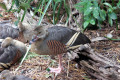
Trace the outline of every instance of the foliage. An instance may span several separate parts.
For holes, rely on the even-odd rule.
[[[21,23],[23,21],[26,13],[28,9],[32,8],[33,10],[34,8],[34,14],[37,12],[39,12],[43,14],[42,16],[41,16],[38,24],[39,26],[43,18],[45,13],[47,12],[45,11],[49,8],[48,7],[50,4],[52,0],[47,0],[49,4],[45,6],[44,13],[41,11],[43,10],[38,8],[40,8],[40,4],[42,3],[42,8],[43,6],[43,2],[46,2],[43,0],[41,0],[37,3],[39,4],[36,8],[31,6],[30,3],[34,0],[12,0],[12,4],[10,9],[9,10],[9,11],[18,12],[18,13],[22,10],[24,10],[23,17],[22,15]],[[16,5],[17,9],[13,9],[13,6]]]
[[[52,18],[53,20],[51,20],[51,16],[49,17],[47,12],[46,14],[48,18],[51,21],[51,23],[56,24],[59,21],[60,18],[60,12],[61,12],[61,10],[64,7],[65,9],[64,15],[66,13],[67,14],[67,20],[66,20],[66,23],[68,21],[69,15],[70,14],[70,9],[69,9],[69,6],[66,4],[66,0],[51,0],[51,4],[49,4],[51,7],[48,8],[53,10],[51,10],[52,11]],[[50,0],[40,0],[39,3],[37,4],[37,6],[31,8],[34,9],[35,11],[34,11],[34,16],[36,14],[36,12],[40,12],[40,16],[45,14],[45,12],[42,13],[43,9],[45,10],[46,9],[46,7],[47,6],[46,3],[49,3]],[[58,13],[56,14],[56,12]],[[45,6],[46,5],[46,6]],[[44,6],[45,6],[45,7]],[[42,14],[41,13],[42,13]],[[43,14],[44,13],[44,14]],[[40,22],[40,21],[39,22]]]
[[[19,12],[22,10],[20,9],[24,10],[23,17],[22,15],[21,23],[24,19],[24,17],[26,13],[28,8],[30,8],[30,2],[33,0],[12,0],[12,4],[10,10],[9,8],[9,13],[11,11],[20,13]],[[17,9],[13,9],[14,3],[16,5]]]
[[[50,4],[52,0],[49,0],[47,5],[46,6],[42,16],[41,17],[38,23],[38,25],[40,25],[43,18],[48,8],[48,7]]]
[[[6,10],[7,10],[6,5],[4,3],[0,2],[0,7],[1,7]]]
[[[56,24],[60,18],[60,12],[62,8],[65,8],[65,10],[64,14],[67,13],[67,18],[66,22],[68,22],[69,15],[70,13],[70,9],[66,2],[66,0],[53,0],[52,2],[52,6],[53,14],[52,12],[53,16],[53,22],[51,23]],[[57,14],[55,16],[55,13],[57,10]]]
[[[87,28],[89,24],[96,25],[97,24],[100,28],[100,24],[102,24],[102,22],[108,19],[109,24],[112,26],[113,24],[113,20],[116,20],[117,18],[117,14],[116,16],[115,10],[118,8],[120,8],[120,0],[117,4],[117,6],[113,6],[109,3],[105,2],[105,3],[102,2],[103,0],[99,3],[98,4],[98,0],[81,0],[81,2],[80,2],[76,4],[75,3],[75,8],[81,12],[82,14],[83,12],[84,20],[83,28],[86,29]]]
[[[10,9],[8,10],[14,12],[18,12],[18,13],[22,10],[20,9],[24,10],[24,15],[23,13],[22,19],[19,20],[23,21],[25,15],[28,9],[32,9],[34,13],[33,17],[38,11],[40,17],[38,25],[40,25],[41,22],[45,14],[48,14],[45,12],[49,9],[48,8],[52,9],[53,13],[52,11],[52,19],[54,20],[51,20],[49,16],[47,16],[53,24],[55,24],[59,21],[61,14],[60,16],[61,9],[63,9],[64,7],[65,10],[63,14],[67,14],[67,17],[66,22],[68,22],[70,11],[70,9],[68,5],[66,4],[66,0],[38,0],[38,1],[35,6],[31,6],[31,4],[30,3],[34,0],[12,0],[12,4]],[[17,9],[13,9],[13,6],[16,5]],[[51,5],[51,7],[47,7],[50,5]]]

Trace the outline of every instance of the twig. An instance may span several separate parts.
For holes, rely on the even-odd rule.
[[[31,45],[29,45],[29,46],[26,53],[23,58],[21,62],[15,71],[15,72],[18,71],[18,70],[21,66],[27,55],[31,47]]]
[[[106,36],[104,37],[110,40],[116,41],[120,41],[120,39],[116,39],[110,38]]]
[[[68,62],[67,73],[67,78],[69,75],[69,67],[70,63],[69,65],[70,61],[70,56]]]
[[[109,40],[104,37],[97,37],[90,40],[92,41],[92,42],[105,40]]]

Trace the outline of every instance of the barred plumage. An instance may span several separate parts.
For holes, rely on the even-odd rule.
[[[50,40],[46,42],[48,43],[47,44],[52,54],[56,55],[59,54],[67,52],[67,50],[64,44],[63,44],[58,41],[54,40]]]

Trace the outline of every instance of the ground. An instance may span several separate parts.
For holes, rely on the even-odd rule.
[[[52,80],[52,79],[54,75],[55,74],[52,74],[46,71],[47,68],[51,66],[52,67],[57,67],[58,61],[57,57],[56,56],[54,61],[52,58],[51,60],[49,56],[36,56],[34,57],[33,57],[26,59],[22,65],[18,70],[18,71],[15,72],[15,70],[18,66],[18,64],[15,65],[10,68],[10,71],[14,73],[15,74],[22,74],[27,76],[35,80]],[[57,76],[56,80],[87,80],[91,79],[92,80],[92,77],[88,76],[84,70],[80,69],[77,64],[73,61],[69,61],[67,57],[65,53],[65,56],[63,56],[63,61],[62,61],[64,69],[64,71]],[[120,52],[119,49],[120,51],[120,43],[119,41],[105,40],[104,41],[100,41],[92,42],[91,45],[92,49],[93,49],[99,54],[101,54],[105,56],[110,59],[114,60],[118,64],[120,64],[119,56],[118,56]],[[92,39],[99,36],[102,37],[106,36],[106,35],[112,31],[113,38],[118,39],[120,35],[120,31],[118,30],[116,30],[116,26],[112,26],[114,27],[102,27],[102,29],[101,30],[97,29],[99,30],[86,30],[85,32],[86,36],[87,36],[91,39]],[[0,13],[4,16],[6,17],[2,17],[1,16],[0,21],[11,19],[15,17],[11,13],[9,13],[9,14],[5,12],[1,12],[3,11],[1,9]],[[69,66],[68,63],[68,61],[69,62]]]

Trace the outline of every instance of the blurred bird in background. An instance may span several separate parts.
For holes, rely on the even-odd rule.
[[[1,72],[0,75],[0,80],[34,80],[26,76],[22,75],[13,75],[12,72],[11,74],[9,70],[5,70]]]
[[[1,22],[0,23],[0,71],[4,70],[5,69],[9,69],[11,66],[12,65],[19,61],[24,54],[25,54],[27,49],[24,43],[21,43],[24,42],[25,40],[22,32],[20,32],[19,28],[18,28],[13,24],[12,24],[10,20],[6,20]],[[19,42],[21,41],[22,41],[23,42]],[[17,41],[18,39],[19,41]],[[17,40],[14,40],[15,39]]]

